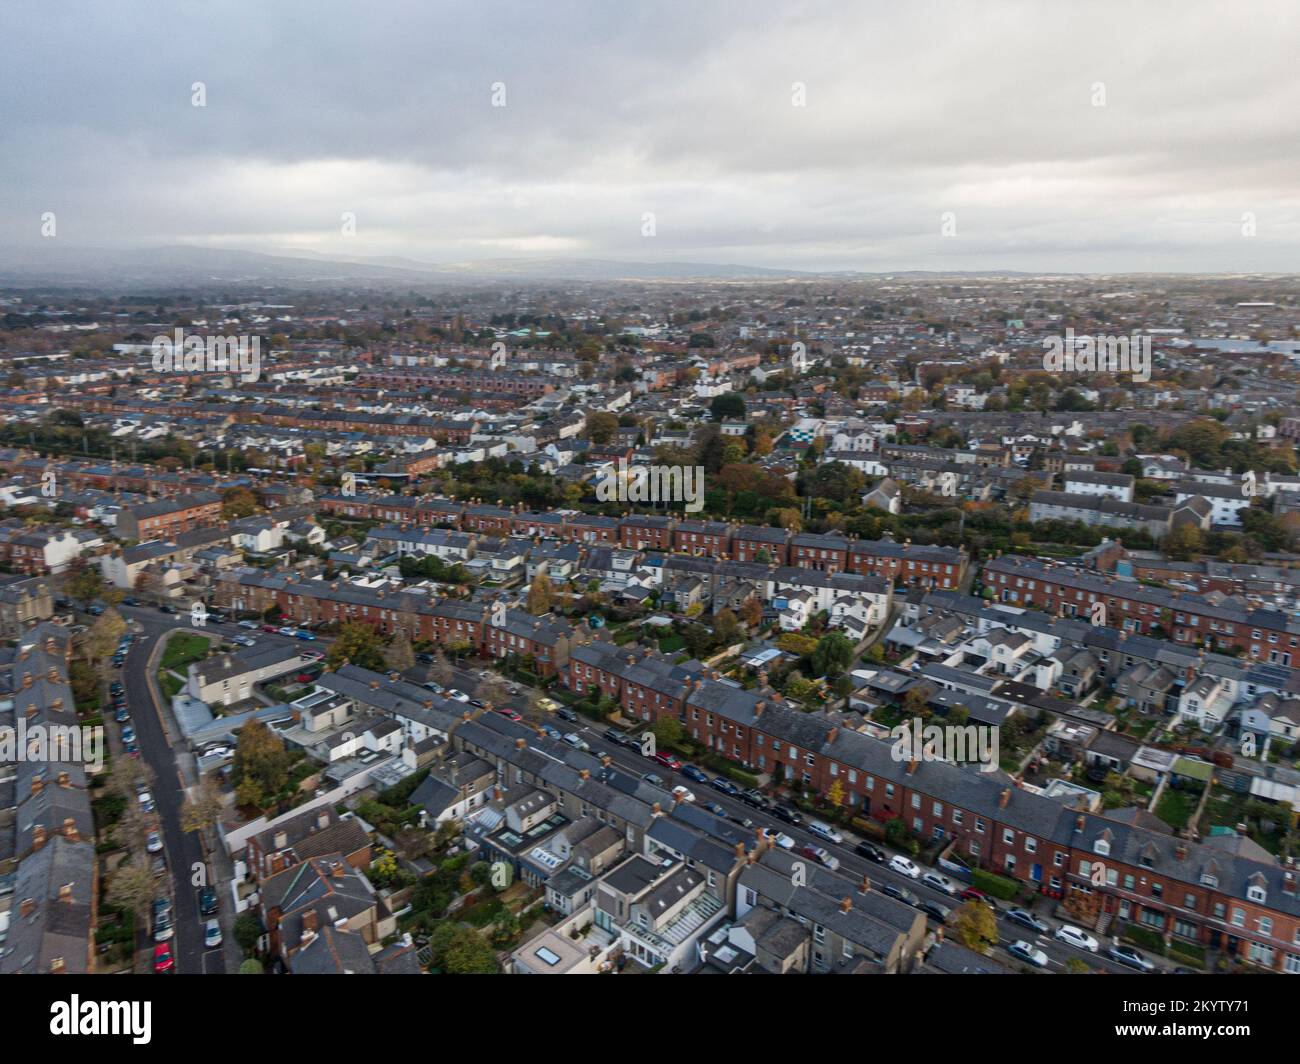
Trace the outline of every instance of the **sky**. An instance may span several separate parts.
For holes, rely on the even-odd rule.
[[[0,12],[0,244],[146,247],[171,244],[356,258],[397,256],[439,263],[527,257],[728,263],[800,270],[1295,271],[1300,263],[1300,4],[1288,2],[958,3],[570,0],[424,2],[7,0]],[[44,213],[54,212],[55,236],[42,236]]]

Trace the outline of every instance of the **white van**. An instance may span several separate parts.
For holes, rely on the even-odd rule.
[[[823,822],[814,820],[809,822],[806,829],[813,834],[826,841],[836,844],[843,844],[843,836],[829,825]]]

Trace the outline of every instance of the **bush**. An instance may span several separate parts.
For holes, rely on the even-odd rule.
[[[972,871],[972,885],[990,896],[1001,900],[1008,901],[1018,896],[1021,890],[1021,885],[1016,881],[984,870],[976,869]]]

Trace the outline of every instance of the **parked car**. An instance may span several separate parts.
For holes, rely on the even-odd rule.
[[[661,752],[653,755],[653,760],[658,764],[671,770],[676,771],[681,770],[682,764],[678,759],[667,753]]]
[[[1157,966],[1146,958],[1135,948],[1125,945],[1118,945],[1110,948],[1107,954],[1112,960],[1145,973],[1150,973],[1156,971]]]
[[[780,804],[776,804],[771,810],[773,815],[778,819],[786,823],[797,826],[803,823],[803,817],[799,812],[787,806]]]
[[[481,709],[485,708],[485,702],[476,698],[470,698],[468,704],[474,708]]]
[[[154,800],[150,792],[146,790],[138,795],[138,801],[142,811],[145,813],[149,813],[153,812],[155,807]]]
[[[132,743],[136,738],[134,730],[132,726],[128,724],[122,728],[122,739],[124,743]]]
[[[119,723],[127,723],[130,719],[129,712],[126,706],[123,705],[116,708],[114,715],[115,721]]]
[[[1099,947],[1097,940],[1078,927],[1066,924],[1060,927],[1055,934],[1054,938],[1081,949],[1094,953],[1098,953]]]
[[[680,770],[682,775],[691,780],[701,783],[709,783],[709,776],[702,770],[691,764],[684,764]]]
[[[644,782],[656,787],[662,788],[666,788],[666,783],[663,778],[651,772],[643,777]]]
[[[154,942],[163,942],[172,938],[174,934],[174,928],[172,923],[170,911],[166,910],[154,913],[153,934]]]
[[[952,910],[948,907],[934,901],[926,899],[922,901],[918,907],[922,911],[939,923],[946,924],[951,916]]]
[[[576,749],[586,751],[590,750],[589,744],[584,740],[575,731],[567,734],[563,736],[563,741]]]
[[[559,729],[548,723],[541,725],[542,732],[549,738],[556,740],[561,740],[563,736]]]
[[[169,943],[160,943],[155,946],[153,956],[153,967],[156,974],[171,973],[174,969],[174,958]]]
[[[914,893],[907,889],[891,883],[884,883],[881,888],[883,894],[895,898],[915,907],[919,904],[919,898]]]
[[[610,727],[603,733],[606,740],[618,746],[624,746],[628,745],[630,741],[627,736],[616,728]]]
[[[219,947],[222,942],[222,933],[219,921],[216,919],[209,919],[204,926],[204,946],[209,949]]]
[[[764,836],[769,842],[787,850],[793,850],[796,845],[796,840],[772,828],[764,828]]]
[[[152,854],[160,852],[164,849],[164,845],[161,834],[155,830],[148,833],[146,841],[146,849],[148,853]]]
[[[885,863],[887,859],[887,855],[880,847],[869,841],[864,840],[856,845],[854,852],[876,863]]]
[[[259,629],[264,633],[273,634],[277,634],[280,630],[277,626],[270,624],[262,624]]]
[[[559,718],[568,722],[577,722],[578,718],[576,712],[566,707],[561,707],[554,709],[555,715]],[[543,703],[551,700],[539,700],[537,704],[540,707],[545,708]]]
[[[139,746],[133,741],[124,744],[124,749],[128,756],[139,759],[140,755]]]
[[[711,786],[720,792],[734,797],[740,795],[740,788],[733,782],[721,776],[713,778],[710,782]]]
[[[442,685],[434,681],[427,681],[420,686],[436,694],[440,694],[444,693],[445,689]]]
[[[818,820],[813,820],[807,826],[807,831],[826,841],[838,845],[843,844],[843,836],[830,825]]]
[[[513,709],[507,706],[496,708],[496,712],[516,722],[522,721],[522,716]]]
[[[168,604],[159,604],[158,611],[163,614],[172,615],[178,612],[176,608]]]
[[[953,882],[946,877],[934,872],[925,872],[920,879],[927,886],[950,896],[956,895],[958,889]]]
[[[470,696],[457,689],[451,688],[446,691],[446,696],[451,699],[459,702],[466,703],[470,701]]]
[[[812,844],[806,844],[800,848],[800,854],[817,862],[834,871],[839,869],[840,863],[838,859],[823,847]]]
[[[889,867],[894,871],[914,879],[919,879],[921,873],[919,867],[907,857],[900,855],[894,855],[889,862]]]
[[[1016,908],[1008,911],[1005,915],[1006,920],[1031,930],[1039,934],[1046,934],[1050,929],[1049,925],[1043,921],[1035,917],[1026,910],[1020,908]]]
[[[104,606],[96,604],[89,606],[87,612],[94,616],[99,616],[103,614],[105,610]]]
[[[315,641],[318,637],[312,632],[299,629],[294,634],[296,638],[302,641]]]
[[[1007,950],[1012,956],[1036,967],[1043,968],[1047,967],[1049,959],[1045,952],[1025,940],[1017,940],[1007,946]]]
[[[714,815],[722,819],[727,819],[728,815],[726,809],[716,802],[705,803],[704,807]]]
[[[691,802],[695,802],[695,795],[683,785],[679,785],[672,788],[673,795],[681,801]]]
[[[198,899],[198,909],[201,916],[210,917],[218,911],[218,897],[215,889],[209,886],[201,889]]]
[[[968,887],[961,891],[959,896],[961,901],[976,901],[981,902],[987,905],[991,908],[996,908],[994,902],[982,891],[973,887]]]
[[[772,803],[762,792],[756,789],[752,789],[742,792],[739,796],[741,801],[750,806],[757,809],[766,810],[770,809]]]
[[[153,855],[151,862],[151,872],[155,878],[165,876],[167,872],[165,853],[160,852]]]
[[[203,756],[208,757],[233,758],[234,754],[233,748],[224,744],[215,744],[205,747],[202,751]]]
[[[242,620],[237,623],[239,627],[251,630],[257,630],[259,627],[257,623],[251,620]]]

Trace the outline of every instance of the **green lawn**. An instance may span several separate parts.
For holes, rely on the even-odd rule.
[[[1196,795],[1167,788],[1162,795],[1154,811],[1156,816],[1174,828],[1180,828],[1186,826],[1191,815],[1195,809],[1198,798]]]
[[[188,664],[205,658],[210,648],[210,640],[204,636],[186,632],[179,632],[171,636],[161,660],[161,669],[166,670],[173,669],[182,672]]]

